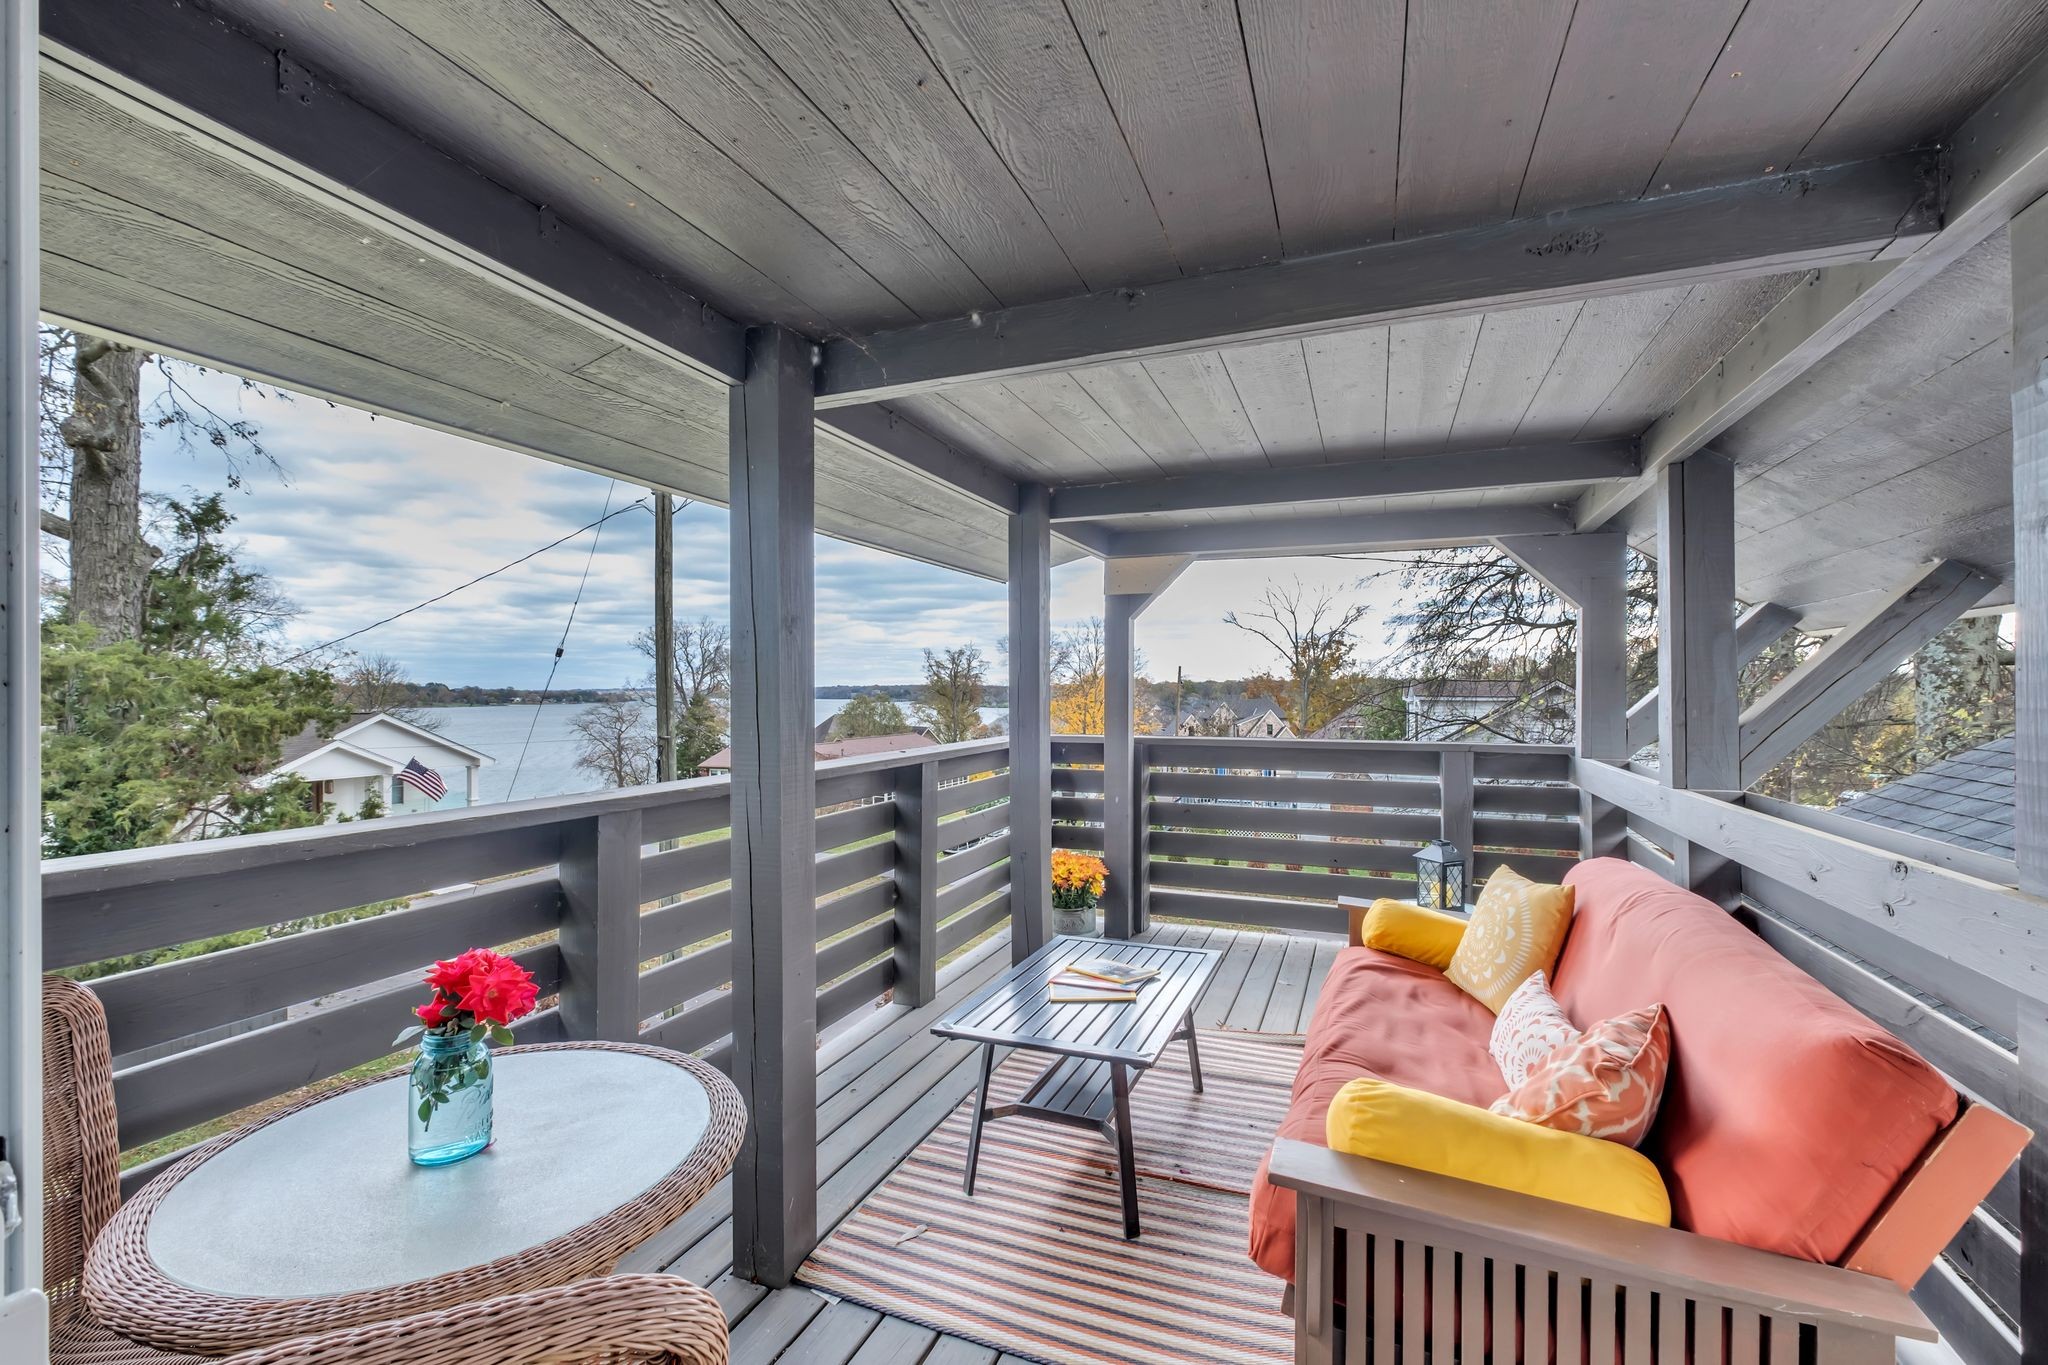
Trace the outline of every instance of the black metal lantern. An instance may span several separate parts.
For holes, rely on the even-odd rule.
[[[1449,911],[1463,910],[1465,891],[1465,859],[1457,847],[1446,840],[1436,839],[1425,844],[1416,854],[1417,884],[1416,904],[1425,908]]]

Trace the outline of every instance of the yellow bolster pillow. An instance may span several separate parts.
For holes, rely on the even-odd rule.
[[[1442,970],[1449,965],[1466,931],[1467,921],[1460,917],[1394,899],[1377,899],[1354,925],[1353,941],[1365,947],[1386,951]]]
[[[1620,1143],[1543,1127],[1425,1092],[1370,1078],[1358,1078],[1341,1087],[1327,1115],[1327,1144],[1335,1150],[1664,1226],[1670,1225],[1670,1201],[1659,1170],[1648,1158]]]

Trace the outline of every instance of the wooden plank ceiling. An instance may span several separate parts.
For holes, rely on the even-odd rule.
[[[895,406],[957,443],[983,452],[1015,476],[1059,483],[1136,479],[1197,469],[1256,470],[1430,453],[1439,450],[1636,435],[1795,284],[1797,276],[1767,276],[1604,297],[1589,301],[1410,323],[1090,367],[1061,374],[1016,378],[895,400]]]
[[[1264,262],[1897,150],[1938,140],[2048,41],[2048,10],[2032,0],[1385,0],[844,0],[209,0],[210,7],[469,165],[747,322],[775,320],[825,338]],[[347,251],[359,230],[230,179],[188,143],[163,148],[69,97],[46,104],[53,306],[289,357],[283,380],[464,426],[515,446],[715,497],[723,490],[723,396],[561,322],[508,316],[416,263]],[[1082,368],[899,400],[902,412],[1017,478],[1086,483],[1204,469],[1245,471],[1486,445],[1637,434],[1794,283],[1785,276],[1733,280]],[[1984,484],[1997,440],[1972,393],[1968,420],[1921,448],[1893,430],[1882,454],[1851,455],[1873,413],[1806,439],[1786,405],[1813,401],[1808,383],[1751,416],[1731,441],[1744,470],[1745,590],[1822,603],[1871,566],[1866,540],[1904,476],[1943,477],[1919,455],[1974,432],[1945,467]],[[821,443],[821,517],[835,533],[997,575],[1003,559],[1001,515],[889,461],[828,439]],[[1928,363],[1908,339],[1881,354],[1880,326],[1826,367],[1835,388],[1890,393],[1861,363],[1908,378]],[[1977,347],[1913,382],[1954,387],[1997,368]],[[1823,537],[1842,575],[1807,564],[1791,544],[1795,521]],[[1572,489],[1529,488],[1514,499],[1570,501]],[[275,304],[246,307],[252,270]],[[180,291],[137,287],[159,277],[191,282]]]
[[[854,332],[1276,259],[1907,147],[1942,135],[2048,34],[2040,6],[2013,0],[1710,0],[1685,6],[1611,0],[1003,0],[212,0],[353,93],[530,196],[669,268],[737,318],[780,320],[816,334]]]
[[[2009,605],[2013,564],[2010,267],[2003,231],[1976,248],[1715,442],[1737,464],[1738,570],[1746,598],[1800,605],[1810,626],[1837,626],[1877,603],[1921,565],[1946,557],[1964,560],[1997,581],[1984,605]]]

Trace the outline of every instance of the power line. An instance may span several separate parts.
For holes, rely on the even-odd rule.
[[[645,508],[648,500],[641,498],[569,533],[518,558],[398,612],[324,643],[301,651],[282,661],[281,666],[287,666],[311,655],[318,654],[357,637],[443,601],[467,589],[529,561],[635,508]]]
[[[596,528],[576,593],[573,599],[560,641],[555,649],[549,672],[543,687],[506,792],[506,801],[512,800],[528,749],[554,678],[565,653],[570,633],[601,539],[601,526],[614,515],[610,510],[611,501],[617,489],[617,480],[613,479],[608,486],[604,513],[592,526]],[[632,505],[643,505],[643,498]]]

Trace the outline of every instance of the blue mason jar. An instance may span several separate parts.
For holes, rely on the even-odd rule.
[[[459,1161],[484,1149],[492,1142],[492,1107],[494,1078],[485,1038],[472,1038],[465,1032],[451,1036],[429,1033],[422,1036],[419,1054],[413,1065],[407,1089],[410,1160],[419,1166],[437,1166]]]

